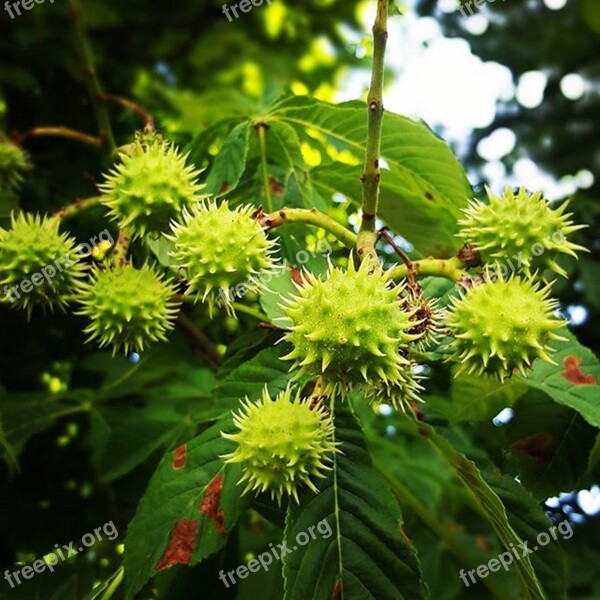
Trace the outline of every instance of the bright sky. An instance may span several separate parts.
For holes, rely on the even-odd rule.
[[[430,17],[420,18],[411,10],[404,15],[390,18],[386,64],[396,72],[394,82],[386,91],[385,105],[389,110],[422,119],[452,143],[459,154],[473,129],[486,127],[493,122],[498,101],[516,100],[525,109],[536,109],[543,100],[548,75],[540,70],[524,73],[516,82],[507,66],[492,62],[484,62],[472,53],[466,40],[445,38],[436,20]],[[540,169],[528,158],[520,158],[509,174],[501,159],[513,150],[517,142],[515,134],[510,129],[500,128],[481,141],[477,149],[480,156],[488,161],[483,173],[497,193],[506,185],[518,186],[523,185],[532,190],[542,189],[550,200],[563,198],[574,193],[579,188],[587,188],[594,184],[593,174],[587,170],[567,175],[559,180]],[[369,74],[366,70],[356,70],[351,73],[337,99],[344,100],[360,97],[368,86]],[[586,81],[576,72],[563,77],[561,89],[566,98],[576,101],[588,91]],[[485,35],[492,14],[485,7],[471,17],[462,17],[464,29],[475,35]],[[375,15],[374,2],[365,4],[363,14],[365,30],[369,30]],[[543,0],[547,10],[561,10],[569,0]],[[444,12],[456,11],[457,0],[440,0],[437,7]],[[350,40],[356,43],[361,41],[355,32],[345,31]],[[407,4],[413,4],[415,0],[407,0]]]

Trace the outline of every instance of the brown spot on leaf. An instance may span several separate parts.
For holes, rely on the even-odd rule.
[[[173,455],[173,461],[172,466],[174,470],[178,470],[184,467],[186,463],[186,458],[187,448],[186,444],[182,444],[175,449]]]
[[[225,193],[229,189],[229,185],[227,182],[223,182],[220,187],[218,193],[221,194]]]
[[[478,535],[474,538],[476,546],[481,550],[485,552],[492,550],[492,546],[486,538],[482,536]]]
[[[596,377],[590,374],[585,374],[580,370],[581,358],[575,355],[570,355],[563,360],[563,364],[566,370],[562,374],[563,377],[575,385],[593,385],[597,383]]]
[[[342,600],[342,581],[339,579],[337,579],[332,592],[331,600]]]
[[[272,195],[278,197],[283,197],[285,189],[275,177],[271,175],[269,178],[269,184],[271,191]]]
[[[514,442],[510,447],[513,451],[528,457],[540,466],[546,467],[552,462],[553,454],[549,447],[552,443],[553,439],[552,435],[546,432],[539,432],[527,438]]]
[[[175,525],[172,531],[169,544],[161,558],[155,566],[155,570],[159,571],[179,563],[186,564],[190,564],[192,558],[192,554],[196,543],[196,536],[199,524],[197,520],[180,519]]]
[[[424,193],[426,199],[430,201],[434,201],[434,198],[432,194],[428,191],[426,191],[425,194]]]
[[[220,536],[225,534],[224,522],[225,518],[225,514],[223,510],[219,510],[221,495],[223,484],[223,474],[217,474],[210,483],[207,489],[203,499],[200,505],[200,511],[211,519],[215,521],[217,525],[217,532]]]

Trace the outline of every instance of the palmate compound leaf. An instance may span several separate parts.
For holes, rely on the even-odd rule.
[[[400,509],[385,482],[373,468],[359,425],[346,406],[336,407],[335,434],[341,453],[335,455],[332,471],[326,479],[316,483],[321,493],[304,492],[300,498],[300,504],[289,508],[286,520],[285,541],[290,551],[284,557],[285,600],[327,599],[362,600],[417,600],[428,596],[421,577],[419,564],[411,544],[402,531]],[[324,522],[329,525],[331,534],[326,537],[328,529]],[[314,539],[308,534],[312,527]]]
[[[233,433],[232,415],[228,414],[199,436],[169,452],[163,457],[140,502],[135,515],[129,525],[125,542],[124,564],[126,576],[126,597],[130,600],[155,573],[178,564],[194,565],[222,547],[225,543],[228,534],[235,525],[246,504],[237,485],[241,473],[239,465],[225,465],[220,456],[233,450],[235,444],[221,437],[221,431]]]
[[[304,96],[284,96],[262,111],[248,109],[243,116],[236,110],[223,107],[221,125],[207,128],[190,146],[192,161],[199,164],[207,157],[208,147],[218,133],[226,135],[220,154],[214,161],[208,180],[210,191],[226,195],[233,202],[254,200],[263,193],[257,188],[251,161],[257,143],[250,129],[260,122],[266,125],[266,153],[273,186],[272,193],[275,206],[316,207],[324,210],[336,193],[344,195],[359,207],[361,196],[360,176],[366,141],[366,105],[361,102],[347,102],[335,105]],[[392,230],[410,231],[410,240],[421,254],[452,255],[461,244],[455,236],[458,230],[457,222],[473,193],[464,170],[448,145],[424,123],[386,111],[382,142],[382,156],[385,161],[381,184],[380,216]]]

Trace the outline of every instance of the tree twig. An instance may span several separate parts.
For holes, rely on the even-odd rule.
[[[51,216],[53,217],[63,219],[67,219],[84,210],[100,204],[101,196],[95,196],[88,198],[81,198],[68,205],[64,206],[58,211]]]
[[[266,210],[269,212],[273,211],[273,205],[270,180],[269,178],[266,145],[266,130],[269,128],[267,124],[260,122],[255,125],[259,143],[263,181]]]
[[[210,339],[201,331],[195,325],[188,316],[181,312],[178,317],[177,324],[182,330],[191,340],[207,364],[207,365],[216,370],[222,365],[222,357]]]
[[[367,257],[371,260],[376,260],[375,244],[377,237],[375,227],[379,201],[381,173],[380,166],[381,136],[384,110],[383,98],[384,63],[387,38],[388,0],[377,0],[377,12],[373,29],[374,48],[371,81],[367,99],[367,137],[364,168],[361,176],[362,190],[362,220],[357,242],[357,250],[358,256],[361,260]]]
[[[238,302],[233,302],[232,305],[233,309],[238,312],[243,313],[256,319],[262,322],[270,322],[269,317],[258,309],[252,307]]]
[[[111,155],[117,150],[109,114],[106,103],[102,100],[103,92],[96,70],[93,55],[83,22],[83,11],[80,0],[68,0],[73,27],[73,39],[81,62],[82,72],[96,119],[99,134],[107,155]]]
[[[379,237],[383,237],[392,247],[396,253],[400,256],[406,267],[408,272],[409,287],[413,289],[416,283],[414,270],[413,265],[409,258],[406,254],[395,242],[392,235],[385,229],[382,229],[379,233]]]
[[[411,262],[412,270],[415,276],[434,276],[443,277],[451,280],[457,282],[467,273],[464,270],[465,264],[456,256],[449,259],[442,259],[428,258]],[[395,266],[391,271],[390,275],[392,279],[409,278],[409,270],[406,264]]]
[[[50,136],[60,137],[77,141],[89,146],[99,149],[103,144],[103,140],[99,137],[86,134],[64,126],[46,126],[42,127],[37,127],[21,134],[18,133],[12,136],[14,142],[21,144],[27,140],[35,137]]]
[[[123,227],[119,229],[118,238],[112,250],[111,257],[114,265],[119,266],[124,266],[127,262],[127,256],[132,237],[131,233],[127,228]]]
[[[133,112],[142,120],[144,121],[146,129],[153,131],[155,130],[155,122],[152,116],[142,107],[138,104],[128,99],[116,95],[103,93],[99,96],[101,100],[115,104]]]
[[[303,223],[316,226],[335,236],[340,242],[350,249],[355,246],[357,239],[356,235],[345,227],[327,215],[319,211],[315,208],[309,209],[283,208],[281,210],[270,213],[265,213],[260,209],[254,213],[254,217],[260,222],[262,226],[268,229],[272,229],[288,223]]]

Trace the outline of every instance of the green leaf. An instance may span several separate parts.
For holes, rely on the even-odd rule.
[[[582,0],[580,6],[581,16],[583,20],[590,29],[596,33],[600,33],[600,9],[597,3],[593,0]]]
[[[267,155],[269,160],[283,168],[285,175],[284,187],[285,192],[281,205],[310,208],[315,205],[312,192],[310,180],[302,153],[299,139],[294,128],[286,123],[274,120],[269,122],[270,125],[266,135],[267,147]],[[316,203],[318,209],[325,208]]]
[[[401,530],[401,516],[398,504],[381,477],[374,469],[360,429],[355,419],[346,408],[337,408],[336,413],[336,441],[340,442],[341,453],[337,455],[330,476],[318,486],[321,492],[316,495],[308,492],[303,494],[299,505],[290,507],[286,524],[285,540],[290,551],[284,558],[285,600],[299,600],[329,598],[344,598],[348,600],[382,599],[387,598],[416,600],[427,596],[414,550]],[[310,539],[302,545],[298,536],[304,541],[308,535]]]
[[[179,267],[177,260],[171,255],[174,249],[174,242],[167,239],[162,235],[155,236],[151,235],[145,236],[143,241],[161,265],[171,269],[177,274]]]
[[[457,576],[461,568],[472,571],[500,552],[500,547],[494,539],[485,538],[486,545],[479,543],[481,528],[479,520],[472,524],[472,507],[466,494],[461,493],[452,468],[433,446],[420,435],[406,435],[405,416],[394,415],[389,419],[397,430],[390,440],[386,434],[369,434],[368,438],[375,463],[397,498],[407,519],[406,531],[417,547],[425,578],[433,598],[455,599],[464,591],[464,584]],[[480,581],[486,589],[486,593],[499,600],[508,600],[511,596],[505,576],[496,578],[486,578]],[[411,513],[419,519],[410,521]],[[518,590],[517,581],[513,587]]]
[[[205,164],[211,156],[210,151],[212,145],[225,138],[232,129],[237,125],[241,123],[247,122],[247,118],[226,118],[220,120],[203,130],[191,140],[191,142],[183,149],[188,156],[187,162],[200,166]]]
[[[7,440],[2,421],[2,417],[0,413],[0,456],[2,456],[6,462],[10,469],[14,469],[18,466],[18,462],[15,451],[11,445]]]
[[[284,315],[280,307],[283,299],[296,293],[296,289],[293,284],[291,273],[287,265],[283,265],[274,270],[272,279],[267,284],[260,297],[260,303],[265,313],[272,320],[283,317]],[[285,323],[276,321],[280,326],[285,327]]]
[[[124,564],[126,576],[126,597],[130,598],[158,571],[180,563],[194,565],[222,547],[245,506],[237,486],[241,473],[240,465],[225,465],[220,456],[233,450],[233,443],[221,437],[221,431],[231,432],[235,430],[230,413],[200,436],[164,456],[148,486],[129,525],[125,542]]]
[[[484,475],[486,481],[500,499],[505,508],[508,519],[511,526],[521,539],[528,542],[528,549],[534,551],[529,557],[549,600],[562,600],[566,599],[567,578],[559,544],[556,540],[552,539],[544,545],[537,541],[537,536],[542,533],[548,533],[552,523],[546,516],[539,503],[517,482],[513,478],[494,472],[485,470]],[[561,534],[556,532],[558,540],[562,538]],[[521,548],[520,554],[524,553]]]
[[[0,67],[0,82],[3,82],[25,93],[34,93],[35,91],[40,89],[40,82],[32,70],[23,68],[14,64],[2,64]]]
[[[213,393],[215,404],[223,410],[231,409],[237,406],[239,402],[247,396],[251,399],[258,399],[264,386],[268,384],[269,391],[273,394],[285,388],[292,375],[289,371],[290,363],[280,359],[286,352],[285,347],[281,344],[275,347],[262,350],[255,356],[227,373],[226,377],[217,381]]]
[[[174,121],[180,131],[187,133],[197,133],[200,137],[206,128],[219,124],[238,122],[253,115],[257,108],[256,103],[243,94],[230,89],[224,90],[215,89],[205,93],[200,94],[187,90],[183,90],[157,85],[152,90],[158,95],[164,97],[179,114],[178,119]]]
[[[584,298],[584,304],[588,305],[596,309],[600,310],[600,264],[595,260],[584,257],[580,257],[578,266],[580,279],[583,286]]]
[[[424,123],[386,112],[384,123],[381,154],[388,167],[382,170],[380,216],[395,232],[409,239],[420,253],[447,256],[453,254],[457,245],[455,237],[460,210],[471,196],[471,188],[463,169],[447,144],[435,135]],[[295,128],[301,140],[308,130],[323,138],[339,151],[346,150],[360,162],[365,153],[366,127],[366,105],[361,102],[350,102],[333,105],[306,97],[288,97],[276,103],[269,112],[267,122],[284,122]],[[359,206],[361,197],[360,166],[350,166],[337,162],[332,164],[323,164],[310,172],[314,187],[324,197],[330,197],[335,193],[342,193]]]
[[[206,193],[216,196],[222,195],[234,190],[237,186],[245,168],[249,146],[250,122],[243,122],[236,126],[232,130],[226,138],[220,151],[215,159],[206,181]]]
[[[55,593],[50,597],[50,600],[77,600],[78,586],[78,575],[72,575],[61,587],[57,589]]]
[[[600,462],[600,433],[598,433],[595,439],[594,445],[589,455],[588,462],[588,466],[587,468],[590,473],[594,471]]]
[[[171,398],[168,403],[162,402],[146,402],[141,406],[131,403],[125,405],[101,406],[92,412],[92,447],[99,479],[105,482],[124,475],[143,462],[160,448],[166,449],[181,440],[194,434],[195,428],[192,406],[188,406],[188,411],[180,410]]]
[[[2,410],[6,440],[18,455],[22,452],[28,440],[32,437],[52,427],[57,419],[67,416],[87,412],[90,408],[83,402],[74,402],[62,396],[51,397],[47,394],[35,393],[15,393],[8,396],[0,404],[0,410]]]
[[[559,403],[574,409],[589,423],[600,428],[600,404],[597,400],[600,396],[600,388],[598,382],[600,378],[600,362],[593,352],[580,344],[571,332],[562,329],[560,334],[568,338],[568,342],[553,342],[552,346],[558,351],[551,356],[557,364],[552,365],[540,360],[535,361],[531,370],[524,379],[527,384],[546,393],[554,400]]]
[[[431,441],[431,442],[454,469],[457,476],[470,492],[480,512],[490,523],[507,551],[511,551],[511,546],[518,547],[522,540],[509,521],[506,510],[501,500],[486,481],[474,462],[470,460],[430,426],[422,422],[415,422],[415,426],[419,433]],[[545,600],[546,596],[542,586],[533,568],[530,558],[526,555],[513,564],[521,582],[522,598],[526,600]]]
[[[269,318],[281,327],[285,327],[292,324],[290,321],[274,321],[274,320],[285,316],[280,307],[283,300],[297,293],[292,278],[291,268],[298,270],[305,269],[314,275],[318,276],[327,272],[328,264],[326,256],[317,254],[302,264],[292,264],[282,263],[273,271],[273,275],[270,281],[265,280],[266,286],[265,290],[261,293],[260,300],[261,306]],[[308,256],[308,251],[303,252]]]
[[[108,361],[106,352],[98,352],[85,359],[83,366],[94,378],[103,377],[102,384],[97,392],[99,401],[112,400],[129,396],[142,396],[146,399],[155,398],[159,400],[166,397],[181,399],[192,398],[197,400],[209,398],[214,378],[210,370],[197,367],[197,359],[185,338],[174,331],[168,344],[160,344],[143,353],[138,362],[133,364],[126,356],[117,356]]]
[[[84,598],[84,600],[103,600],[106,598],[111,598],[114,593],[120,585],[123,579],[123,568],[119,568],[115,573],[102,583],[89,592]]]
[[[596,430],[587,423],[573,410],[554,402],[546,395],[538,391],[533,391],[519,399],[514,408],[514,416],[505,431],[507,448],[511,451],[510,457],[517,467],[521,481],[535,496],[541,500],[566,490],[577,489],[584,484],[582,480],[586,472],[588,456],[593,447]]]
[[[460,375],[452,380],[450,392],[451,400],[448,417],[451,422],[468,421],[481,421],[491,419],[503,409],[512,406],[518,398],[527,392],[528,386],[518,379],[512,379],[503,384],[490,377],[482,377],[470,375]]]

